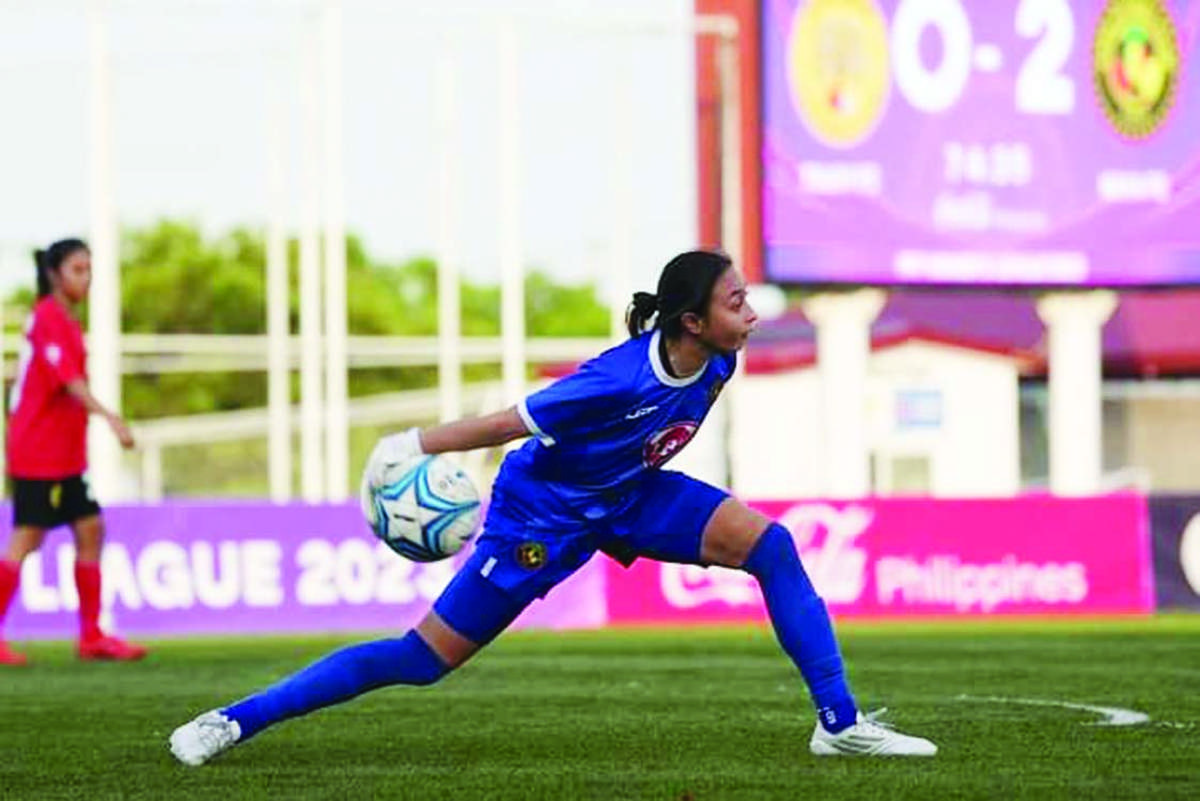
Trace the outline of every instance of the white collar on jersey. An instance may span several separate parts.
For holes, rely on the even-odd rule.
[[[665,385],[672,387],[686,387],[697,381],[707,371],[708,361],[699,369],[691,375],[681,378],[672,376],[662,363],[660,356],[660,344],[661,330],[655,329],[649,342],[648,353],[649,361],[653,371],[658,380]]]

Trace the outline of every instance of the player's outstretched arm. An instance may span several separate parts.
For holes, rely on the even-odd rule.
[[[419,432],[419,442],[422,452],[429,454],[466,451],[487,447],[495,447],[529,435],[529,431],[515,406],[499,412],[475,418],[467,418],[427,428]]]
[[[421,430],[414,428],[380,438],[368,459],[364,472],[364,481],[370,485],[376,485],[390,464],[402,464],[423,454],[467,451],[483,447],[498,446],[530,434],[515,407],[478,418],[467,418]]]

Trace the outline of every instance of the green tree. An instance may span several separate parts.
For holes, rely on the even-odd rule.
[[[557,283],[540,270],[528,273],[525,283],[526,315],[526,328],[532,335],[550,337],[583,336],[606,336],[610,329],[610,314],[608,308],[598,301],[595,286],[591,283],[574,286],[565,286]]]
[[[265,330],[265,244],[260,232],[243,227],[209,238],[193,223],[168,218],[148,227],[124,230],[121,245],[122,328],[130,333],[262,334]],[[360,239],[351,235],[347,241],[348,331],[353,335],[435,335],[437,327],[436,261],[423,256],[397,264],[378,263],[368,255]],[[266,374],[208,372],[126,376],[123,383],[123,410],[133,419],[206,412],[265,405]],[[530,272],[526,281],[526,329],[529,336],[602,336],[608,331],[608,313],[591,285],[562,286],[543,272]],[[464,282],[461,291],[462,329],[465,336],[494,336],[500,332],[500,296],[498,287]],[[435,385],[437,371],[431,367],[353,370],[349,388],[352,396]],[[293,332],[299,331],[298,284],[298,241],[289,241],[290,325]],[[496,365],[473,365],[464,370],[468,381],[499,374]],[[8,300],[13,309],[26,309],[32,304],[32,290],[23,287]]]

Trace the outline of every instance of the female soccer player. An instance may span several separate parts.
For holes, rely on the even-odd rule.
[[[386,685],[430,685],[459,666],[506,628],[529,603],[545,594],[600,550],[628,564],[640,556],[666,561],[740,568],[758,579],[779,642],[805,679],[819,715],[809,748],[818,755],[851,754],[934,755],[937,747],[927,740],[903,735],[860,714],[848,686],[829,616],[805,572],[788,531],[716,488],[662,466],[692,438],[735,366],[735,356],[756,324],[741,274],[723,254],[695,250],[675,257],[662,270],[656,295],[636,294],[628,318],[631,339],[583,365],[578,371],[499,413],[384,437],[372,453],[364,473],[365,486],[377,486],[387,466],[416,456],[497,446],[531,434],[533,438],[507,456],[495,481],[484,527],[473,552],[424,619],[403,637],[354,645],[334,653],[260,693],[201,715],[173,732],[169,748],[185,764],[198,765],[269,726]]]
[[[86,478],[86,433],[89,412],[103,416],[126,449],[135,444],[129,428],[122,418],[99,403],[87,387],[85,340],[73,310],[86,299],[91,279],[90,251],[80,239],[65,239],[36,254],[38,298],[26,328],[26,340],[11,393],[7,446],[7,464],[13,492],[13,531],[4,560],[0,560],[0,627],[19,584],[21,563],[28,554],[39,548],[48,530],[67,523],[72,529],[76,546],[75,580],[79,599],[80,635],[78,654],[82,660],[140,660],[147,650],[103,633],[98,622],[101,604],[100,556],[105,532],[99,506],[92,496]],[[11,650],[0,637],[0,665],[24,665],[26,656]]]

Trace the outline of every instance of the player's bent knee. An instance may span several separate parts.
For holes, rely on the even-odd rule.
[[[701,541],[701,559],[702,563],[736,567],[742,566],[770,522],[768,518],[731,497],[726,497],[713,513],[704,530]]]
[[[801,581],[800,587],[816,598],[815,592],[801,562],[790,532],[778,523],[772,522],[763,532],[743,564],[742,569],[759,579],[760,583],[781,574],[791,574]]]
[[[90,562],[99,560],[102,550],[105,530],[102,519],[97,514],[76,520],[72,525],[72,530],[76,541],[77,557],[80,561]]]
[[[410,634],[420,640],[440,661],[446,668],[447,672],[460,666],[479,650],[481,646],[454,630],[434,611],[430,611],[427,615]]]

